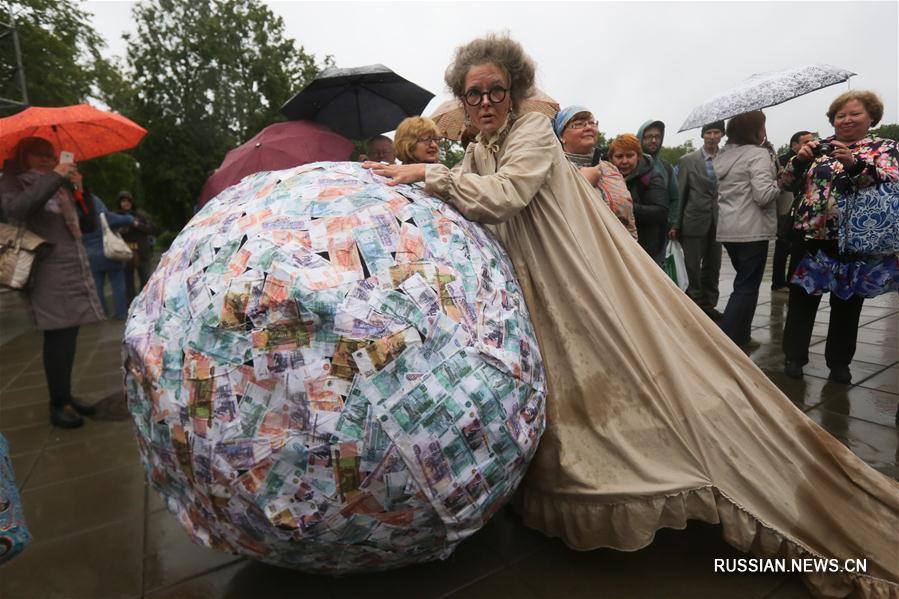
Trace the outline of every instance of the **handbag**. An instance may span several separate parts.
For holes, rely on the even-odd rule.
[[[684,253],[681,244],[675,240],[668,240],[665,251],[665,258],[663,264],[663,268],[666,273],[682,291],[686,291],[689,283],[688,277],[686,269]]]
[[[858,190],[854,193],[837,196],[837,206],[839,210],[840,222],[839,248],[841,253],[848,254],[877,255],[886,255],[899,252],[899,182],[886,182]]]
[[[115,233],[110,227],[107,221],[105,213],[101,213],[100,218],[102,230],[102,235],[103,253],[106,258],[113,260],[126,262],[132,260],[132,252],[128,245],[119,234]]]
[[[9,453],[8,445],[4,436],[0,433],[0,565],[8,561],[21,552],[32,539],[26,523],[20,497],[16,485]]]
[[[42,250],[49,248],[50,243],[39,236],[26,229],[24,225],[16,226],[0,222],[0,286],[18,290],[28,288],[33,281],[36,261]]]

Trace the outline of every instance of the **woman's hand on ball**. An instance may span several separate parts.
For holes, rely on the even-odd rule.
[[[391,165],[372,161],[362,163],[363,168],[370,169],[374,174],[391,179],[387,184],[391,186],[404,183],[413,183],[425,180],[425,164]]]

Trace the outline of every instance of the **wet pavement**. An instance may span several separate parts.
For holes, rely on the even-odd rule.
[[[445,561],[380,574],[351,576],[339,579],[304,574],[261,564],[193,545],[145,481],[130,422],[89,420],[81,430],[57,430],[48,424],[47,397],[41,362],[41,336],[29,326],[26,310],[15,293],[0,293],[0,431],[7,437],[33,540],[32,545],[0,570],[0,596],[5,599],[67,597],[85,598],[130,597],[195,599],[277,597],[475,597],[515,596],[523,598],[576,597],[712,597],[789,599],[809,596],[798,576],[775,574],[714,574],[713,559],[742,556],[721,540],[719,527],[693,522],[686,531],[661,530],[648,548],[631,553],[606,550],[579,553],[522,526],[515,516],[505,509]],[[822,300],[804,381],[796,381],[783,376],[780,342],[788,295],[772,292],[764,281],[751,335],[759,344],[749,355],[795,404],[877,470],[899,480],[899,437],[895,421],[899,399],[899,296],[893,294],[865,301],[851,386],[829,383],[823,354],[829,307]],[[111,321],[84,327],[79,335],[74,388],[77,395],[93,402],[115,391],[121,383],[119,348],[124,323]],[[725,255],[719,309],[723,309],[733,276]]]

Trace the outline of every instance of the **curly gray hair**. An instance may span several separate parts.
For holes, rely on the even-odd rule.
[[[533,95],[536,68],[534,62],[524,51],[521,45],[506,35],[491,34],[483,38],[478,38],[456,49],[453,60],[445,72],[445,81],[453,94],[461,100],[465,94],[465,79],[471,67],[487,64],[494,64],[508,77],[513,108],[518,108],[522,101]]]

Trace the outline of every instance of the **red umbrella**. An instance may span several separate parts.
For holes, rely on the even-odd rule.
[[[68,151],[74,153],[76,162],[132,148],[146,135],[147,131],[132,121],[120,115],[99,110],[87,104],[64,107],[31,107],[13,116],[0,119],[0,162],[13,158],[16,145],[22,138],[35,136],[44,138],[53,144],[55,152]]]
[[[298,120],[278,123],[268,126],[251,139],[229,152],[218,169],[207,180],[201,192],[198,203],[200,207],[228,187],[235,184],[248,175],[262,171],[281,170],[308,163],[322,161],[346,161],[354,151],[354,144],[344,137],[330,130],[327,126],[309,121]]]

